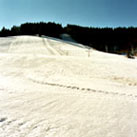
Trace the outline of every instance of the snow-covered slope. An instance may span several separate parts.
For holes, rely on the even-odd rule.
[[[0,38],[0,137],[80,137],[137,137],[137,60],[128,59],[122,56],[104,53],[93,50],[77,44],[72,45],[67,43],[48,38],[42,38],[30,36],[20,36],[16,37]]]

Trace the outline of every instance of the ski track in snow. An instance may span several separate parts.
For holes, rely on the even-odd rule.
[[[97,90],[89,88],[83,88],[85,87],[82,88],[77,86],[65,85],[57,83],[51,83],[42,81],[38,81],[30,78],[29,80],[33,81],[34,82],[39,84],[48,85],[52,86],[65,88],[72,89],[80,91],[89,91],[95,93],[99,93],[111,95],[123,96],[128,97],[132,97],[137,98],[137,95],[131,94],[122,93],[116,92],[112,92],[100,90]]]

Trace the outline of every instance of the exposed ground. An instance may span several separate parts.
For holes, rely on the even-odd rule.
[[[85,46],[77,44],[72,45],[61,41],[48,38],[41,38],[29,36],[21,36],[17,37],[0,38],[0,137],[136,137],[137,135],[137,59],[132,60],[122,56],[99,52],[92,49],[88,50]]]

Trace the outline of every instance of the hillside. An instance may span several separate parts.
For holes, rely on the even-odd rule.
[[[71,44],[57,39],[47,38],[42,38],[31,36],[16,36],[14,37],[0,38],[0,115],[0,137],[16,137],[14,136],[23,137],[137,137],[137,74],[137,60],[128,59],[127,57],[111,54],[103,53],[79,44]]]
[[[88,45],[88,46],[100,51],[111,53],[120,54],[132,54],[137,57],[137,28],[135,27],[125,27],[109,28],[107,27],[103,28],[89,27],[85,27],[77,25],[73,25],[69,24],[68,25],[63,27],[61,24],[58,24],[54,22],[47,22],[49,23],[44,22],[40,22],[34,23],[28,22],[22,24],[18,26],[14,26],[10,29],[8,29],[4,27],[0,31],[0,37],[13,36],[28,35],[39,36],[43,36],[43,35],[56,38],[60,38],[66,41],[76,42],[80,43],[84,45]]]

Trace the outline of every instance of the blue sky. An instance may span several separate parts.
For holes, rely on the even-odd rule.
[[[16,25],[20,25],[21,23],[30,22],[39,22],[41,21],[46,22],[53,21],[57,23],[59,23],[63,25],[70,24],[75,24],[84,26],[99,27],[116,27],[120,26],[123,27],[127,27],[132,26],[137,27],[137,0],[0,0],[0,29],[4,26],[7,28],[13,27],[11,26]]]

